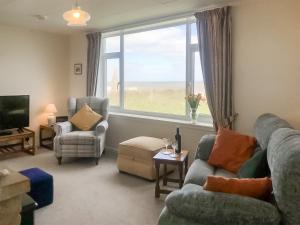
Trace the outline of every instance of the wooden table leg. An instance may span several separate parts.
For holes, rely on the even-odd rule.
[[[156,173],[156,182],[155,193],[155,197],[158,198],[160,197],[160,193],[159,180],[159,172],[160,164],[157,160],[155,163]]]
[[[182,188],[183,184],[183,163],[181,163],[178,165],[179,173],[179,187]]]
[[[164,166],[164,170],[163,181],[163,185],[167,185],[167,165],[165,162]]]
[[[185,160],[185,176],[187,174],[188,170],[188,154]]]

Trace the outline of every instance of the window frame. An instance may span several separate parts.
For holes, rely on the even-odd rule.
[[[112,59],[119,59],[119,83],[120,87],[119,96],[119,100],[120,106],[115,106],[111,105],[109,109],[113,112],[144,116],[157,117],[169,119],[176,119],[180,120],[189,121],[190,119],[189,113],[190,111],[187,101],[185,104],[185,115],[178,115],[163,113],[151,112],[125,109],[124,104],[125,97],[124,74],[124,35],[160,29],[165,28],[169,28],[182,25],[186,25],[186,67],[185,78],[186,85],[185,89],[186,95],[194,93],[194,74],[195,62],[194,58],[195,52],[199,51],[198,43],[192,43],[192,36],[191,31],[192,25],[197,20],[193,17],[187,17],[189,18],[184,18],[174,21],[167,21],[167,23],[159,24],[155,23],[147,26],[139,27],[130,29],[104,33],[102,36],[101,57],[100,68],[100,84],[98,88],[97,95],[107,97],[107,81],[106,74],[107,70],[106,68],[107,60]],[[120,52],[115,52],[105,53],[105,39],[113,36],[120,36]],[[203,114],[199,114],[198,118],[198,122],[211,124],[212,120],[211,115]]]

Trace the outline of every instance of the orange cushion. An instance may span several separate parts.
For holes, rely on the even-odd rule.
[[[256,145],[256,141],[254,137],[251,137],[246,135],[242,135],[236,132],[221,127],[218,131],[214,145],[212,151],[208,160],[208,163],[214,166],[225,169],[233,173],[237,173],[243,163],[251,157],[254,151]]]
[[[203,187],[204,190],[234,194],[242,195],[260,199],[265,199],[270,196],[270,195],[272,191],[272,183],[271,179],[267,177],[254,179],[253,178],[249,179],[247,178],[243,179],[233,178],[227,178],[216,176],[208,176],[206,182]]]

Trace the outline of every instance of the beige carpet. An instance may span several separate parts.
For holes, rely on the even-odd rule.
[[[116,154],[107,151],[101,158],[98,166],[95,166],[94,160],[88,159],[72,159],[64,161],[59,167],[52,151],[40,149],[36,156],[30,156],[23,153],[19,153],[6,159],[0,159],[0,164],[5,165],[16,170],[20,170],[32,167],[38,167],[53,175],[54,179],[54,203],[51,205],[36,211],[35,216],[35,225],[153,225],[157,224],[157,220],[164,205],[164,195],[159,199],[154,198],[154,191],[155,183],[125,174],[120,174],[116,167]]]

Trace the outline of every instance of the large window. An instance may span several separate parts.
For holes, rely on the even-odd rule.
[[[192,93],[200,93],[205,95],[198,45],[196,26],[192,18],[182,20],[165,24],[152,25],[154,26],[119,31],[114,34],[104,34],[103,41],[102,73],[104,82],[101,82],[98,93],[102,93],[109,98],[111,107],[113,111],[155,116],[185,119],[189,119],[189,109],[185,99],[186,95]],[[201,101],[199,109],[199,121],[206,121],[211,118],[206,101]]]

